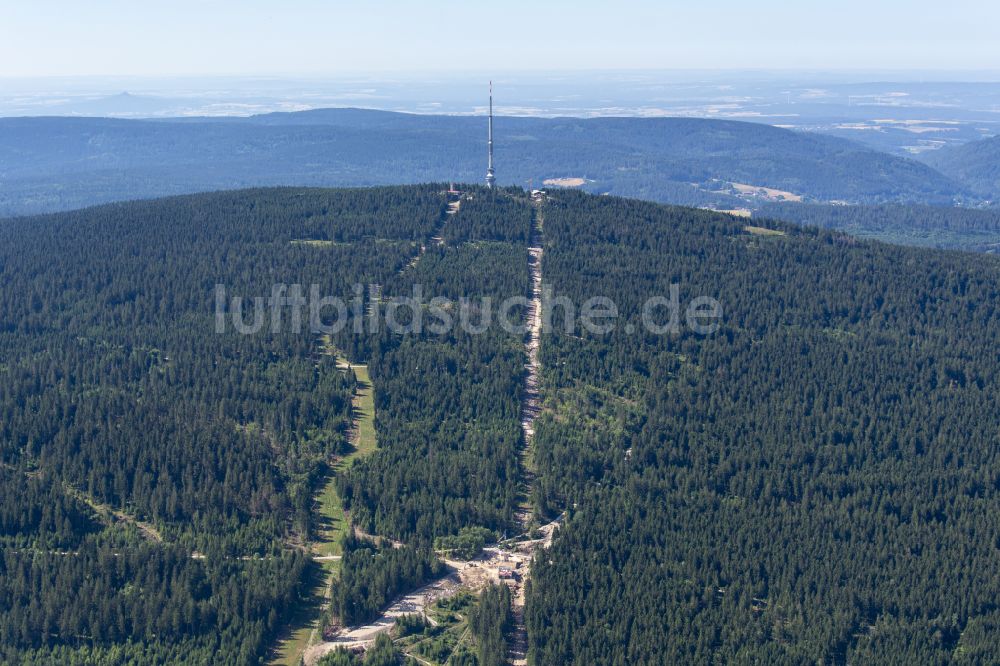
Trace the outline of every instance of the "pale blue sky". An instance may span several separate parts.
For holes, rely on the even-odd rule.
[[[383,0],[346,2],[310,0],[173,0],[169,2],[131,0],[0,0],[0,76],[139,75],[326,75],[370,71],[624,69],[820,68],[825,69],[1000,69],[1000,4],[994,0],[828,0],[820,2],[809,0],[617,0],[612,2],[499,0],[491,4],[470,1],[414,2]]]

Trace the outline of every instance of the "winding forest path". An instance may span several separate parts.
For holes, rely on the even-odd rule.
[[[399,273],[402,274],[416,266],[419,261],[426,253],[429,244],[440,246],[444,245],[443,232],[443,228],[452,217],[459,212],[461,205],[461,197],[448,202],[446,210],[436,229],[432,233],[429,242],[422,242],[417,253],[412,259]]]
[[[528,249],[528,265],[531,281],[531,299],[526,316],[527,331],[526,338],[525,388],[522,399],[521,412],[521,421],[524,443],[521,453],[520,465],[522,476],[522,498],[516,517],[522,529],[527,533],[533,520],[531,493],[535,477],[534,464],[532,458],[532,445],[535,431],[534,424],[540,410],[540,364],[539,355],[542,327],[542,304],[543,202],[537,200],[534,205],[532,232]],[[512,664],[518,666],[527,665],[527,634],[524,619],[526,581],[530,578],[530,558],[528,558],[521,583],[516,589],[513,599],[514,628],[510,637],[509,656]]]
[[[117,524],[127,525],[136,529],[142,537],[151,542],[162,543],[163,538],[159,531],[150,523],[141,520],[122,510],[113,508],[109,505],[99,501],[90,495],[64,482],[63,486],[67,494],[87,505],[100,519],[104,523],[109,526]]]

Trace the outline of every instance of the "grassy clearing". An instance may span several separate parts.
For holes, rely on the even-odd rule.
[[[273,666],[299,666],[301,662],[301,657],[309,646],[313,632],[317,630],[319,618],[318,613],[312,620],[308,620],[292,632],[292,634],[282,639],[278,647],[279,655],[270,662]]]
[[[761,227],[748,225],[744,227],[744,230],[753,235],[762,236],[785,236],[787,232]]]
[[[367,366],[350,364],[338,354],[337,363],[338,367],[348,368],[353,371],[357,380],[357,386],[352,402],[352,426],[348,437],[353,449],[335,463],[319,496],[321,523],[317,538],[313,545],[313,552],[320,556],[341,555],[340,539],[349,526],[342,503],[336,488],[336,477],[357,459],[371,454],[377,447],[377,442],[374,424],[374,393]]]
[[[354,409],[354,421],[356,432],[353,442],[355,449],[349,456],[345,458],[345,462],[352,462],[355,458],[368,455],[376,449],[377,443],[374,422],[375,409],[374,404],[374,392],[367,365],[363,366],[351,366],[358,381],[358,387],[354,397],[353,405]]]
[[[342,247],[350,247],[356,243],[349,241],[337,241],[321,239],[293,239],[288,242],[293,245],[299,245],[319,248]],[[402,240],[391,238],[382,238],[378,237],[373,239],[376,244],[383,245],[389,245],[412,246],[419,245],[412,241]]]
[[[314,247],[321,247],[321,248],[337,246],[349,246],[350,243],[337,241],[313,239],[294,239],[289,242],[294,245],[302,245]]]
[[[319,504],[320,524],[315,540],[312,545],[313,553],[318,556],[326,556],[341,555],[340,539],[347,529],[347,521],[342,502],[336,490],[336,472],[330,474],[318,498]]]
[[[300,605],[289,630],[279,641],[274,656],[269,663],[276,666],[299,666],[302,662],[302,655],[320,634],[320,618],[323,608],[328,601],[333,578],[339,573],[340,561],[323,560],[315,563],[319,566],[314,567],[311,587],[312,595]]]
[[[352,425],[348,436],[353,449],[335,462],[317,498],[319,521],[316,538],[310,546],[315,557],[341,556],[341,538],[350,526],[336,487],[336,478],[356,460],[372,453],[377,447],[374,423],[374,392],[367,366],[350,364],[345,357],[331,346],[329,339],[323,339],[324,352],[336,356],[336,366],[343,371],[351,370],[358,381],[352,401]],[[319,566],[319,574],[315,583],[312,602],[305,604],[290,633],[279,642],[276,658],[270,663],[285,666],[298,666],[303,654],[320,633],[319,620],[323,606],[328,602],[331,585],[340,568],[340,560],[326,559],[315,561]]]

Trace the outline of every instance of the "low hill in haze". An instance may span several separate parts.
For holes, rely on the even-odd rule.
[[[329,109],[303,112],[270,114],[248,118],[149,120],[54,117],[0,119],[0,216],[55,211],[111,201],[257,185],[363,185],[455,180],[478,183],[485,169],[485,119],[477,117],[415,115],[355,109]],[[496,155],[501,184],[540,185],[547,178],[582,184],[583,189],[683,204],[732,208],[762,200],[835,200],[856,203],[907,202],[950,205],[964,188],[925,164],[879,152],[839,138],[792,131],[755,123],[679,118],[502,118],[496,120]]]
[[[995,203],[1000,200],[1000,137],[994,137],[956,146],[950,146],[924,155],[923,160],[979,196],[989,199]]]
[[[852,206],[781,202],[761,204],[753,213],[753,217],[768,217],[804,225],[842,231],[858,237],[871,238],[891,243],[992,253],[1000,252],[1000,210],[903,204],[858,205]]]

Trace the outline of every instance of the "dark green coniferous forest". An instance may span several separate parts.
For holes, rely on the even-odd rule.
[[[0,662],[22,664],[266,664],[314,588],[322,566],[306,547],[324,528],[317,499],[337,459],[349,452],[357,375],[338,368],[334,350],[370,370],[378,448],[336,475],[335,491],[360,535],[345,536],[326,618],[346,625],[370,621],[397,597],[446,572],[438,546],[458,534],[509,535],[563,517],[551,544],[533,562],[520,618],[507,586],[488,586],[472,607],[453,614],[467,624],[469,642],[452,663],[491,665],[507,660],[522,616],[530,664],[988,664],[1000,662],[1000,446],[1000,355],[1000,263],[988,255],[899,247],[762,218],[752,222],[718,213],[562,190],[536,203],[520,188],[470,189],[456,214],[441,184],[344,190],[272,188],[173,197],[0,222]],[[530,297],[529,246],[541,243],[543,283],[575,304],[605,295],[619,310],[611,332],[555,328],[540,339],[540,411],[528,451],[521,423],[527,360],[524,336],[493,325],[475,333],[456,326],[405,333],[353,325],[419,289],[427,300]],[[328,339],[310,330],[308,316],[296,332],[286,306],[275,328],[267,303],[275,284],[312,286],[350,302],[362,284],[360,308]],[[669,295],[674,284],[684,307],[700,296],[713,297],[723,309],[717,331],[654,333],[641,320],[646,299]],[[400,629],[380,640],[362,663],[402,663]],[[243,323],[251,325],[258,297],[265,324],[248,336],[233,326],[231,298],[244,298]],[[217,332],[217,284],[226,286],[225,330]],[[357,657],[334,652],[327,663],[360,663]]]

